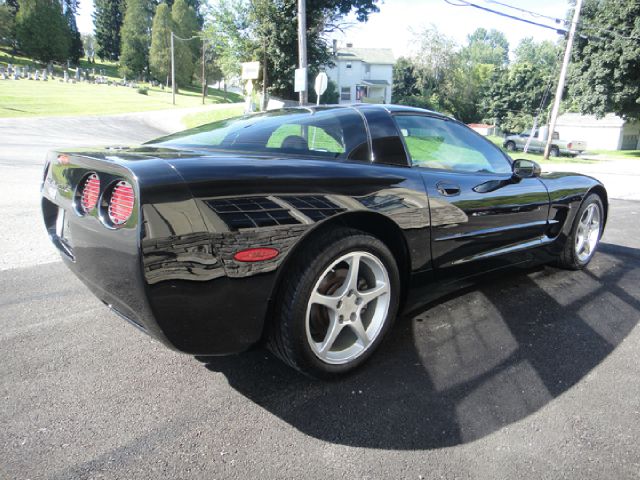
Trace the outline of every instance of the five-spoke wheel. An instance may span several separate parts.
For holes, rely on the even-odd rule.
[[[366,360],[380,343],[397,313],[399,300],[400,275],[394,255],[383,242],[372,236],[356,230],[340,228],[319,235],[310,241],[295,258],[295,262],[287,270],[289,276],[280,293],[276,314],[269,340],[270,349],[288,364],[309,375],[325,378],[349,372]]]

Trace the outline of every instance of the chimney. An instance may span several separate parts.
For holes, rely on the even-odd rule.
[[[351,48],[353,47],[353,43],[349,43],[351,42],[347,43],[346,42],[346,46],[347,48]]]
[[[338,43],[337,39],[333,39],[332,46],[333,50],[333,54],[334,56],[337,55],[337,47]]]

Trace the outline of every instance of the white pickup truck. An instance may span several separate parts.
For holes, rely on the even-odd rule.
[[[579,140],[571,140],[569,141],[561,140],[558,133],[554,131],[553,138],[550,150],[550,156],[557,157],[562,154],[575,156],[586,150],[586,142]],[[518,135],[512,135],[505,137],[503,144],[504,148],[511,152],[519,150],[523,150],[529,138],[531,131],[527,130]],[[547,138],[546,133],[542,132],[538,129],[536,129],[529,145],[528,152],[544,152]]]

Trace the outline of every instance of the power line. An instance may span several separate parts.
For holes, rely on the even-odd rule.
[[[545,24],[537,22],[496,10],[473,3],[466,0],[458,0],[462,3],[455,3],[451,0],[443,0],[447,3],[454,6],[467,6],[475,8],[484,11],[502,16],[510,19],[522,22],[543,28],[555,31],[560,34],[565,34],[569,31],[563,28],[558,28]]]
[[[542,14],[529,10],[519,7],[508,4],[497,0],[483,0],[487,3],[491,3],[495,4],[521,12],[532,16],[538,18],[543,18],[551,20],[557,23],[563,23],[565,24],[570,23],[566,20]]]

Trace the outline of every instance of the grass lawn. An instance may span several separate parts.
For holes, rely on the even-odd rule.
[[[23,79],[0,81],[0,117],[44,116],[112,114],[173,108],[171,91],[148,86],[148,95],[139,94],[135,88],[84,83],[62,83],[57,79],[46,82]],[[201,98],[201,91],[199,87],[181,88],[176,97],[176,108],[195,107],[202,105]],[[224,91],[209,88],[206,104],[230,103],[241,102],[243,97],[228,91],[225,101]],[[6,51],[0,50],[0,65],[5,66],[9,63],[22,66],[28,65],[40,68],[44,67],[24,57],[12,57]],[[117,65],[113,63],[100,63],[92,64],[82,61],[81,67],[103,69],[112,80],[117,80]],[[59,66],[53,69],[60,75],[62,70]],[[74,78],[74,69],[70,69],[70,77]]]
[[[589,150],[586,154],[593,155],[597,155],[602,157],[606,159],[617,160],[621,160],[640,159],[640,150],[621,150],[617,151],[603,150]]]

